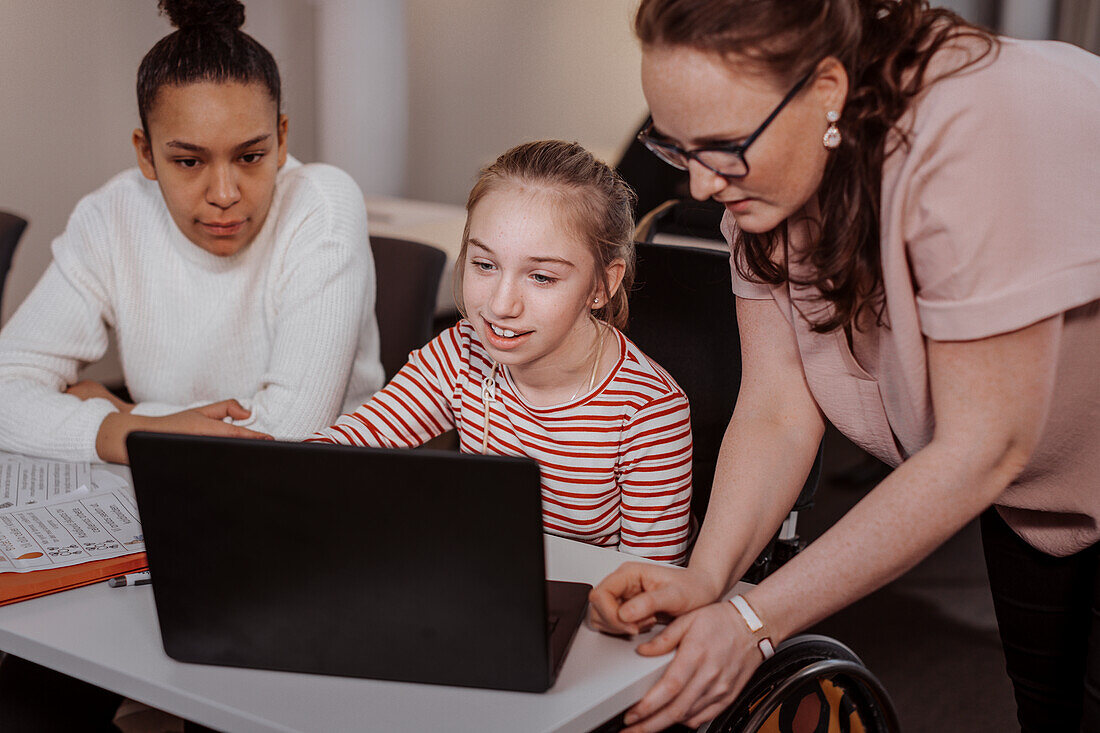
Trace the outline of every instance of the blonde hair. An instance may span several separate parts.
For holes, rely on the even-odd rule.
[[[536,186],[556,196],[572,232],[587,244],[596,264],[597,281],[608,295],[608,301],[592,312],[594,316],[618,328],[624,328],[628,318],[627,293],[633,282],[635,265],[633,208],[636,196],[627,183],[612,169],[575,142],[547,140],[526,143],[512,148],[481,170],[466,203],[467,216],[453,284],[456,304],[465,315],[461,294],[472,213],[476,205],[489,193],[510,184]],[[623,279],[615,293],[611,295],[606,273],[609,264],[620,258],[626,265]]]

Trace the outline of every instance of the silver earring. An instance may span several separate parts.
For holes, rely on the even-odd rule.
[[[841,140],[841,134],[836,124],[840,117],[839,111],[831,110],[826,113],[826,119],[830,123],[823,137],[822,144],[828,150],[834,150],[839,147]]]
[[[593,301],[593,305],[598,305],[599,301],[599,298],[594,298]]]

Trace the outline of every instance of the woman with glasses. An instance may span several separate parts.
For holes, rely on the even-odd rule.
[[[627,713],[628,731],[657,731],[678,720],[697,726],[727,706],[775,645],[904,573],[979,513],[993,596],[1021,725],[1026,730],[1100,730],[1100,585],[1097,565],[1100,530],[1100,203],[1100,59],[1068,45],[999,38],[921,0],[643,0],[634,24],[643,47],[642,83],[653,117],[640,137],[662,160],[689,172],[692,196],[724,204],[723,232],[731,246],[743,362],[741,390],[720,457],[706,520],[686,570],[626,564],[593,590],[591,622],[610,633],[638,633],[666,613],[679,618],[638,650],[644,654],[678,653],[660,681]],[[897,468],[819,540],[743,596],[721,600],[780,526],[810,468],[827,419],[862,448]]]

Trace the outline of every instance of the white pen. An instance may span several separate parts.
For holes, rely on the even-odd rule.
[[[150,571],[141,571],[143,572],[131,573],[111,578],[108,581],[109,587],[115,588],[142,585],[151,583]]]

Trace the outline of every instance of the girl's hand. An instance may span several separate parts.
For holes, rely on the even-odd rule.
[[[136,416],[129,413],[112,413],[106,417],[100,427],[96,442],[96,451],[103,461],[118,463],[128,463],[125,442],[126,436],[131,432],[138,430],[169,433],[260,439],[274,439],[269,435],[225,422],[226,418],[237,420],[246,419],[250,414],[234,398],[161,417]]]
[[[627,711],[624,720],[629,726],[622,733],[654,733],[682,720],[693,729],[712,719],[734,701],[763,659],[756,640],[735,608],[729,602],[720,601],[691,612],[679,618],[656,637],[638,647],[638,653],[648,656],[658,656],[676,649],[676,655],[660,679],[637,704]]]
[[[129,413],[135,405],[124,401],[112,393],[102,384],[93,380],[83,380],[68,387],[65,392],[82,400],[97,398],[106,399],[117,409],[121,412]]]
[[[663,616],[678,616],[714,601],[724,589],[700,572],[687,568],[636,562],[627,562],[609,575],[590,592],[588,622],[591,627],[612,634],[639,634],[649,629]]]

